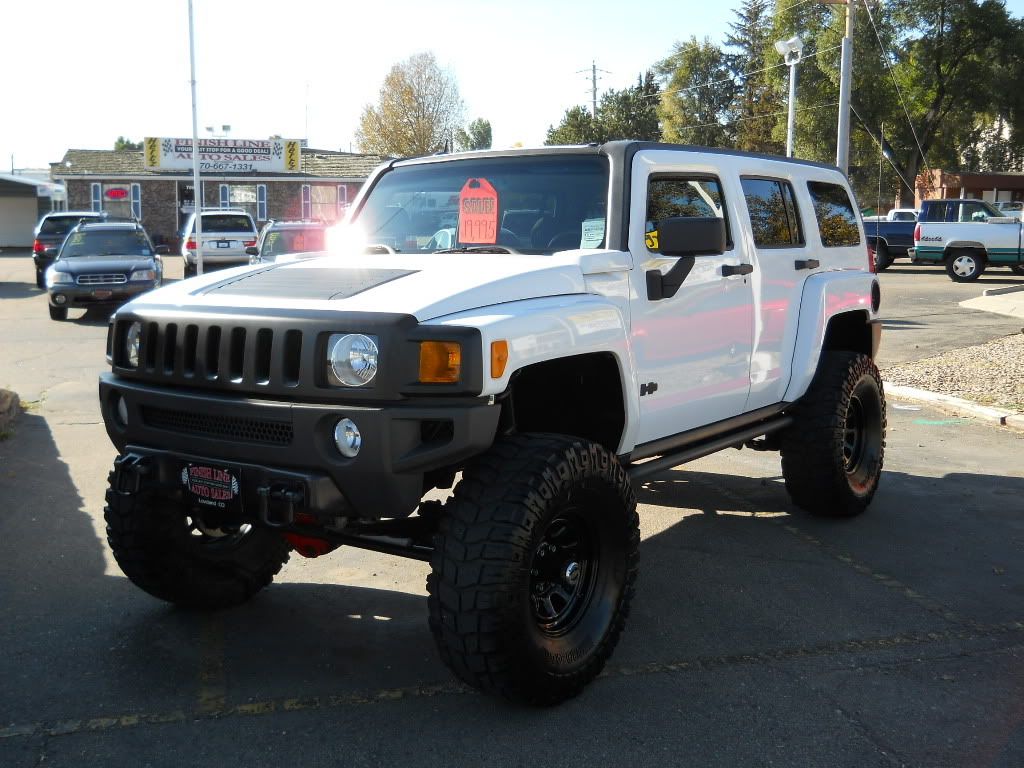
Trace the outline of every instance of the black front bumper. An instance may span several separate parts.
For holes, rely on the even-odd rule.
[[[123,303],[137,296],[154,289],[158,284],[154,281],[138,281],[129,283],[111,284],[104,284],[81,286],[74,284],[58,284],[48,289],[50,306],[61,307],[90,306]],[[65,297],[64,303],[58,304],[55,299],[59,294]]]
[[[275,401],[235,395],[156,387],[103,372],[99,384],[100,404],[107,432],[119,452],[149,457],[157,467],[161,482],[175,484],[185,461],[232,465],[241,470],[243,506],[250,511],[259,509],[258,487],[300,487],[304,495],[303,507],[316,513],[371,520],[411,515],[424,492],[424,473],[453,468],[493,444],[501,407],[477,399],[430,406],[410,404],[379,406]],[[363,436],[362,447],[355,458],[344,458],[334,444],[334,426],[344,417],[354,420]],[[124,400],[127,423],[118,414],[119,398]]]

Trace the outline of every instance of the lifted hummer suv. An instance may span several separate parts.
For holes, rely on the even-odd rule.
[[[603,669],[625,625],[638,567],[639,528],[633,484],[677,465],[731,446],[780,451],[786,487],[796,505],[821,516],[855,516],[868,506],[880,480],[885,434],[885,405],[877,367],[879,289],[846,177],[833,167],[755,155],[659,144],[618,142],[595,146],[481,152],[390,162],[369,178],[327,258],[223,271],[166,287],[123,306],[111,323],[100,397],[107,432],[119,451],[106,497],[107,537],[121,569],[141,589],[180,606],[214,609],[240,603],[270,583],[293,551],[312,558],[344,545],[428,561],[429,625],[444,662],[468,685],[518,701],[548,705],[575,695]],[[428,492],[455,486],[444,502],[424,499]]]

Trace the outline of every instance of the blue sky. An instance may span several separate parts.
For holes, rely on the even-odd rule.
[[[639,73],[670,52],[674,42],[694,36],[723,40],[741,0],[516,0],[509,2],[454,0],[389,0],[377,3],[325,0],[195,0],[199,127],[229,125],[234,138],[305,137],[316,147],[357,150],[353,137],[363,105],[376,101],[384,77],[393,64],[421,51],[430,51],[457,79],[469,119],[481,117],[491,121],[495,147],[538,144],[570,105],[590,103],[590,62],[600,67],[598,92],[633,84]],[[17,168],[40,167],[60,159],[66,148],[111,148],[116,136],[191,136],[187,0],[48,0],[4,5],[4,39],[0,47],[0,104],[0,173]],[[1024,14],[1024,0],[1006,3],[1014,15]]]

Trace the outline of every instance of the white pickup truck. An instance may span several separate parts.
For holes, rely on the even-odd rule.
[[[914,235],[915,247],[908,252],[912,262],[944,264],[947,273],[954,282],[974,282],[989,266],[1007,266],[1016,274],[1024,275],[1024,250],[1022,246],[1022,221],[996,209],[986,202],[974,199],[924,200]]]

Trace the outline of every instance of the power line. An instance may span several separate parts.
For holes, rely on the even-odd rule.
[[[662,91],[656,94],[651,94],[646,97],[651,98],[686,92],[697,89],[727,82],[732,82],[738,79],[744,79],[756,74],[758,74],[789,65],[781,63],[745,73],[736,74],[729,77],[718,80],[709,81],[688,87],[678,89]],[[836,45],[801,56],[801,61],[812,58],[824,53],[841,48],[841,45]]]
[[[926,170],[931,174],[931,170],[910,116],[907,106],[895,77],[889,58],[888,52],[884,46],[867,0],[863,0],[866,9],[880,49],[883,61],[886,66],[898,95],[908,123]],[[862,119],[861,123],[867,127]]]
[[[916,194],[916,190],[906,179],[895,164],[891,158],[886,155],[882,142],[874,137],[869,128],[865,120],[861,117],[852,104],[850,106],[852,111],[864,128],[866,133],[878,144],[881,156],[885,158],[892,167],[894,171],[903,183],[912,193]]]
[[[781,115],[788,115],[788,110],[783,110],[778,112],[768,113],[747,117],[737,118],[724,122],[718,121],[696,125],[680,126],[679,130],[690,130],[704,127],[729,125],[733,123],[780,116]],[[830,103],[797,108],[793,111],[798,112],[823,109],[838,106],[839,101]]]

